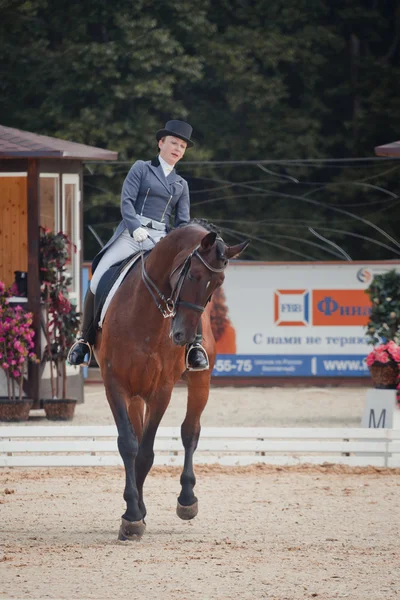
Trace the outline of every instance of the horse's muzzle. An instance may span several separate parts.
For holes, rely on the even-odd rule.
[[[179,331],[177,331],[172,334],[173,343],[179,346],[185,346],[188,342],[184,333],[185,332]]]
[[[184,346],[193,343],[195,339],[198,322],[199,313],[189,312],[189,314],[183,315],[178,313],[171,321],[171,331],[170,336],[174,344],[178,346]]]

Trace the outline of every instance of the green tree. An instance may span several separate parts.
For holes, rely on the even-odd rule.
[[[112,4],[103,0],[73,0],[67,4],[49,0],[0,0],[0,110],[2,124],[114,149],[126,164],[105,166],[89,165],[85,179],[85,224],[97,225],[106,239],[119,218],[119,195],[123,179],[135,158],[150,158],[156,151],[154,132],[169,118],[185,118],[194,126],[196,146],[187,155],[188,160],[291,160],[372,156],[375,145],[395,140],[400,129],[399,0],[336,0],[216,0],[199,0],[195,6],[188,0],[115,0]],[[384,175],[382,167],[361,169],[282,164],[263,172],[258,166],[198,167],[183,164],[178,167],[191,183],[194,216],[205,216],[225,224],[225,229],[240,229],[264,241],[253,245],[254,258],[293,259],[295,254],[323,259],[333,257],[308,228],[314,226],[346,248],[352,258],[393,258],[391,250],[371,243],[365,237],[379,234],[364,219],[394,235],[400,224],[394,197],[399,184],[396,170]],[[98,249],[93,237],[84,239],[87,259]],[[393,189],[391,204],[379,188]]]
[[[193,12],[190,1],[162,2],[117,0],[113,2],[86,0],[60,4],[55,0],[34,0],[30,2],[17,2],[10,0],[1,4],[0,37],[5,40],[0,49],[0,84],[1,88],[0,111],[8,126],[15,126],[84,143],[114,148],[119,151],[121,159],[148,154],[150,144],[155,148],[154,135],[167,114],[186,116],[188,112],[183,93],[179,99],[174,89],[184,89],[188,82],[202,78],[203,59],[184,47],[180,39],[188,36],[188,30],[196,30],[200,35],[206,24],[204,7],[208,4],[201,0]],[[173,18],[180,14],[184,16],[185,26],[173,27]]]

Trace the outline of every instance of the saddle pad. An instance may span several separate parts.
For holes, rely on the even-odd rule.
[[[95,322],[99,328],[101,328],[108,308],[113,297],[119,287],[127,274],[140,258],[141,254],[137,253],[130,257],[121,264],[114,265],[107,270],[100,280],[95,300]],[[111,289],[109,286],[112,284]]]

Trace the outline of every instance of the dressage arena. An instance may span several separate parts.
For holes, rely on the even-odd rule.
[[[196,466],[196,494],[199,500],[199,515],[192,521],[181,521],[175,514],[180,472],[179,467],[154,467],[146,481],[147,529],[142,541],[120,545],[116,540],[124,504],[123,497],[124,473],[122,467],[1,468],[0,473],[1,534],[0,545],[0,598],[102,599],[133,598],[173,600],[206,599],[259,599],[280,600],[348,598],[352,600],[400,598],[399,554],[400,502],[400,469],[353,467],[329,464],[324,466],[301,465],[292,467],[256,465],[246,467]],[[212,388],[209,403],[204,414],[203,426],[328,427],[359,427],[366,390],[355,388],[294,389],[286,388]],[[101,386],[85,386],[86,404],[77,407],[74,421],[65,425],[112,425],[112,419]],[[185,388],[177,388],[162,425],[177,427],[184,417]],[[24,427],[35,425],[52,426],[39,411]]]

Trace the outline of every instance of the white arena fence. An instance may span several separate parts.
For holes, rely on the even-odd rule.
[[[216,464],[230,466],[260,464],[287,465],[306,464],[341,464],[357,466],[400,467],[400,430],[371,428],[321,428],[203,427],[198,448],[195,454],[195,464]],[[0,467],[107,466],[122,465],[117,446],[117,434],[115,426],[16,426],[0,426]],[[155,443],[155,465],[172,465],[183,466],[183,448],[178,427],[159,427]]]

